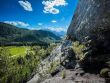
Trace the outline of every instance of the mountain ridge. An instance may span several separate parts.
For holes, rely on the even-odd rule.
[[[1,22],[0,23],[0,42],[1,40],[0,44],[2,41],[2,43],[7,42],[21,42],[19,43],[24,42],[32,42],[30,43],[34,42],[43,44],[44,43],[49,43],[47,44],[58,41],[61,39],[59,36],[57,36],[53,33],[49,31],[41,30],[31,30],[23,28],[18,28],[15,26]]]

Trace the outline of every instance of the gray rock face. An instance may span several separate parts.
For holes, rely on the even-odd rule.
[[[45,59],[41,61],[41,62],[38,66],[37,71],[36,69],[36,73],[31,80],[30,80],[26,83],[40,83],[44,80],[46,79],[54,76],[63,70],[67,68],[69,69],[70,68],[74,68],[76,64],[75,58],[76,60],[75,55],[75,53],[73,51],[71,47],[71,41],[68,40],[67,42],[66,40],[60,45],[59,45],[55,48],[53,50],[50,55],[51,56],[49,56]]]
[[[70,25],[68,29],[67,34],[68,35],[72,36],[73,40],[74,38],[80,41],[81,42],[86,42],[86,39],[84,38],[88,37],[95,43],[95,47],[100,48],[105,52],[105,51],[109,50],[110,53],[110,0],[79,0],[78,7],[77,5],[76,11],[74,15]]]

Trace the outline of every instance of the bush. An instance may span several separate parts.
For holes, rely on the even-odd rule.
[[[18,56],[17,61],[19,65],[24,65],[25,63],[24,59],[22,58],[24,57],[19,57]]]
[[[108,72],[110,72],[110,69],[108,68],[103,68],[102,70],[101,68],[100,75],[102,77],[108,77]]]
[[[64,69],[61,73],[62,80],[63,79],[67,78],[66,77],[66,71]]]
[[[81,60],[85,57],[83,52],[81,51],[86,48],[86,46],[82,44],[81,44],[77,41],[75,42],[73,42],[73,49],[76,55],[76,58],[79,58]]]

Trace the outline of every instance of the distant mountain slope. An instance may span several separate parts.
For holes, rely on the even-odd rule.
[[[66,34],[67,33],[63,31],[57,32],[58,31],[53,31],[53,33],[61,37],[64,37]]]
[[[21,42],[19,43],[24,42],[29,42],[33,43],[31,42],[38,43],[42,43],[40,44],[45,43],[49,43],[54,42],[61,39],[60,38],[60,37],[57,36],[53,33],[49,31],[39,30],[30,30],[22,28],[18,28],[12,25],[0,22],[0,43],[3,42],[1,43],[8,42],[12,42],[10,43],[15,42]]]
[[[49,29],[45,29],[43,30],[48,31],[54,33],[56,36],[63,37],[66,35],[66,31],[57,31]]]

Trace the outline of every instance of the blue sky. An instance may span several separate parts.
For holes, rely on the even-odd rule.
[[[12,24],[19,27],[31,29],[49,29],[55,31],[53,30],[65,31],[68,27],[72,18],[74,12],[78,2],[78,0],[0,0],[0,22],[4,22],[7,23]]]

